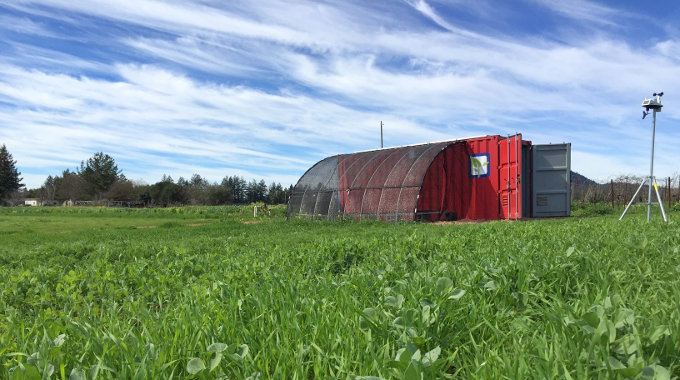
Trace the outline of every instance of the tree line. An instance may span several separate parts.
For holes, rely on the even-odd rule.
[[[243,177],[235,176],[225,176],[220,183],[211,183],[196,173],[188,180],[181,177],[175,182],[170,176],[164,175],[160,181],[152,185],[133,186],[131,191],[136,192],[138,201],[148,204],[162,206],[178,204],[204,205],[243,204],[260,202],[272,204],[281,204],[286,203],[293,187],[285,188],[279,183],[272,182],[268,186],[264,180],[257,181],[253,179],[248,182]],[[109,194],[111,200],[117,200],[121,197],[117,194]]]
[[[15,192],[24,187],[24,184],[20,181],[24,180],[20,177],[21,173],[16,168],[16,161],[8,151],[4,143],[0,148],[0,205],[3,205]]]
[[[95,153],[92,157],[85,161],[74,171],[66,169],[60,175],[48,176],[40,188],[20,191],[24,187],[12,157],[3,145],[0,151],[0,169],[2,177],[0,181],[0,200],[6,200],[11,196],[25,198],[39,198],[42,204],[55,204],[85,202],[96,204],[105,204],[109,202],[117,202],[121,204],[147,206],[245,204],[257,202],[272,204],[286,203],[293,186],[285,188],[279,183],[273,182],[268,185],[265,181],[253,179],[249,181],[239,176],[225,176],[221,182],[211,182],[197,174],[193,174],[189,180],[181,177],[175,182],[170,175],[164,175],[161,180],[153,184],[140,184],[127,179],[111,156],[102,152]]]

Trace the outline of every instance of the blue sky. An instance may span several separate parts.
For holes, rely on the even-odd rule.
[[[600,181],[626,174],[647,175],[649,168],[651,119],[641,120],[641,101],[656,91],[665,91],[663,112],[658,115],[655,166],[657,177],[679,175],[680,165],[680,4],[676,2],[515,0],[511,1],[464,0],[348,1],[300,1],[0,0],[0,140],[13,155],[29,189],[40,186],[48,175],[74,168],[100,150],[112,156],[129,179],[153,184],[166,173],[176,179],[198,173],[214,182],[230,174],[293,185],[312,164],[327,156],[380,147],[379,122],[385,122],[385,147],[492,134],[521,134],[535,143],[572,142],[572,169]]]

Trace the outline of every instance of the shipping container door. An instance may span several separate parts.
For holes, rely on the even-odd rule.
[[[532,217],[545,217],[566,216],[570,216],[570,143],[557,144],[532,145]]]
[[[499,140],[498,147],[499,157],[498,155],[499,184],[500,218],[511,219],[517,219],[521,218],[522,205],[521,186],[522,180],[521,176],[522,160],[522,139],[521,134],[517,134]]]
[[[521,218],[527,218],[532,216],[531,211],[531,194],[532,196],[531,187],[531,142],[527,141],[522,141],[522,163],[521,176],[522,180],[520,185],[522,198],[521,205]]]

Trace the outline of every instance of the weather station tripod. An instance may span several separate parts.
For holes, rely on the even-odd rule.
[[[651,218],[651,209],[653,204],[658,204],[661,210],[663,221],[667,223],[667,218],[661,198],[656,180],[653,174],[654,154],[655,128],[657,112],[660,112],[663,106],[661,103],[661,96],[663,96],[663,92],[652,94],[657,98],[644,99],[642,105],[647,110],[643,112],[643,119],[649,114],[650,108],[653,114],[652,129],[651,162],[650,160],[650,175],[644,179],[623,212],[619,219],[622,220],[630,208],[632,204],[647,204],[647,222],[650,222]],[[640,202],[636,203],[635,200],[646,183],[648,186],[648,195],[646,203]],[[657,202],[652,202],[652,188],[654,188],[657,200]]]

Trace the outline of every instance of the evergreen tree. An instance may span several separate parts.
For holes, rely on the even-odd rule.
[[[215,184],[209,188],[208,195],[208,199],[207,204],[212,205],[219,205],[228,204],[233,202],[233,196],[230,190],[227,186]]]
[[[187,198],[183,187],[174,183],[170,177],[165,177],[164,175],[163,179],[150,187],[149,194],[151,202],[157,205],[165,207],[172,205],[184,204],[186,202]]]
[[[193,174],[189,182],[185,187],[185,191],[189,200],[190,204],[208,204],[210,201],[210,184],[207,180],[203,178],[198,174]]]
[[[247,183],[245,179],[241,177],[235,175],[226,177],[222,181],[222,185],[228,187],[233,197],[233,203],[244,203],[248,201],[246,192],[247,188]]]
[[[267,202],[268,197],[268,193],[267,190],[268,190],[266,182],[263,179],[258,182],[257,187],[257,202]]]
[[[16,162],[3,144],[0,148],[0,202],[1,202],[9,198],[15,192],[24,187],[24,184],[21,183],[22,179],[18,171],[15,166]]]
[[[246,191],[246,196],[247,202],[252,203],[257,202],[258,200],[258,182],[254,179],[253,179],[247,184]]]
[[[105,196],[106,199],[120,201],[130,201],[135,199],[134,184],[130,181],[126,179],[122,179],[115,182],[109,189],[106,193]]]
[[[42,195],[43,199],[46,200],[54,200],[56,187],[56,177],[52,177],[50,174],[46,179],[43,185],[42,190],[43,188]]]
[[[86,162],[82,162],[78,173],[90,186],[93,194],[98,198],[103,193],[109,190],[114,183],[123,177],[116,164],[114,159],[110,156],[101,152],[97,152]]]
[[[76,173],[67,169],[62,172],[62,175],[54,178],[54,198],[61,201],[71,200],[69,201],[86,200],[86,189],[87,185],[85,181]]]
[[[285,204],[287,201],[287,189],[284,189],[280,183],[272,182],[268,189],[268,199],[270,204]]]

